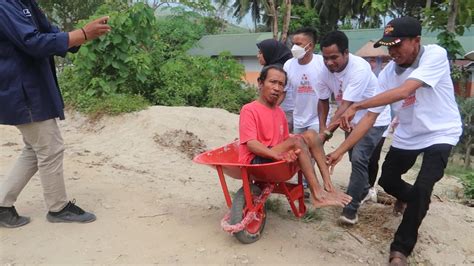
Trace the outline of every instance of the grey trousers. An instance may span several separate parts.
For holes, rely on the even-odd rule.
[[[63,156],[64,146],[62,137],[59,128],[55,119],[51,119],[44,121],[30,123],[16,126],[22,134],[25,145],[19,157],[6,177],[0,187],[0,206],[5,207],[11,207],[16,201],[18,196],[34,174],[38,171],[42,186],[45,201],[47,209],[54,212],[62,210],[67,203],[67,198],[64,181],[63,172]]]
[[[379,126],[377,127],[372,127],[366,134],[352,149],[349,153],[351,164],[351,173],[347,193],[352,197],[352,201],[343,209],[343,212],[352,214],[356,213],[362,200],[368,192],[369,189],[368,170],[369,161],[386,128],[388,126]]]

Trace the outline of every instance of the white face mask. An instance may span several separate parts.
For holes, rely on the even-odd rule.
[[[297,45],[296,44],[292,46],[291,51],[292,54],[294,58],[298,59],[302,59],[305,56],[306,52],[306,47],[310,44],[308,43],[305,47],[301,47]]]

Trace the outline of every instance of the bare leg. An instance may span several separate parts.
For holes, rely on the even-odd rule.
[[[312,161],[311,163],[311,155],[310,150],[304,139],[304,138],[296,136],[288,139],[284,142],[279,144],[272,148],[274,150],[278,152],[285,152],[292,149],[294,150],[299,149],[298,162],[301,169],[308,182],[308,184],[312,194],[312,201],[314,206],[318,208],[328,206],[340,206],[342,207],[346,205],[351,201],[351,197],[343,193],[334,191],[332,192],[325,191],[318,182]],[[326,167],[329,179],[329,170],[328,170],[324,160],[323,161],[325,167]]]
[[[302,135],[310,151],[311,155],[315,160],[317,164],[324,183],[325,190],[331,192],[335,190],[331,180],[330,175],[329,168],[326,163],[326,158],[323,145],[318,135],[315,131],[310,129],[310,130],[305,131]]]
[[[312,156],[316,161],[324,183],[324,189],[328,192],[332,193],[337,194],[337,198],[343,201],[344,205],[347,205],[352,199],[351,197],[343,192],[338,190],[334,187],[330,178],[329,168],[326,163],[326,157],[324,151],[323,144],[318,135],[318,133],[313,130],[307,130],[303,135],[306,144],[307,144]]]
[[[289,138],[283,142],[273,147],[272,150],[281,153],[291,150],[300,150],[298,157],[298,163],[308,183],[312,196],[311,200],[316,208],[328,206],[339,206],[343,207],[351,202],[352,198],[344,193],[339,191],[325,191],[323,187],[319,184],[313,164],[311,161],[311,152],[304,138],[300,136],[295,136]],[[330,183],[329,170],[324,155],[324,151],[321,146],[319,148],[322,152],[319,151],[317,145],[313,144],[315,147],[313,148],[314,152],[320,154],[314,159],[319,160],[318,165],[326,173],[323,175]],[[310,141],[311,143],[315,143],[315,141]]]

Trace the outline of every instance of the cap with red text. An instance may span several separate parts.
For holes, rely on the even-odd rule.
[[[401,42],[404,38],[421,36],[421,31],[422,29],[421,24],[416,18],[405,16],[407,17],[396,18],[392,20],[385,26],[384,31],[383,37],[374,44],[374,48],[382,46],[392,46],[397,44]]]

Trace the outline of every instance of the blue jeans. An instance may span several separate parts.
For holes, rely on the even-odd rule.
[[[348,188],[346,193],[352,197],[352,201],[344,207],[343,212],[351,215],[355,214],[360,206],[360,203],[367,194],[370,187],[369,184],[368,165],[373,152],[382,137],[382,134],[388,126],[380,126],[376,127],[372,127],[363,138],[359,140],[355,146],[349,151],[349,156],[352,168]]]

